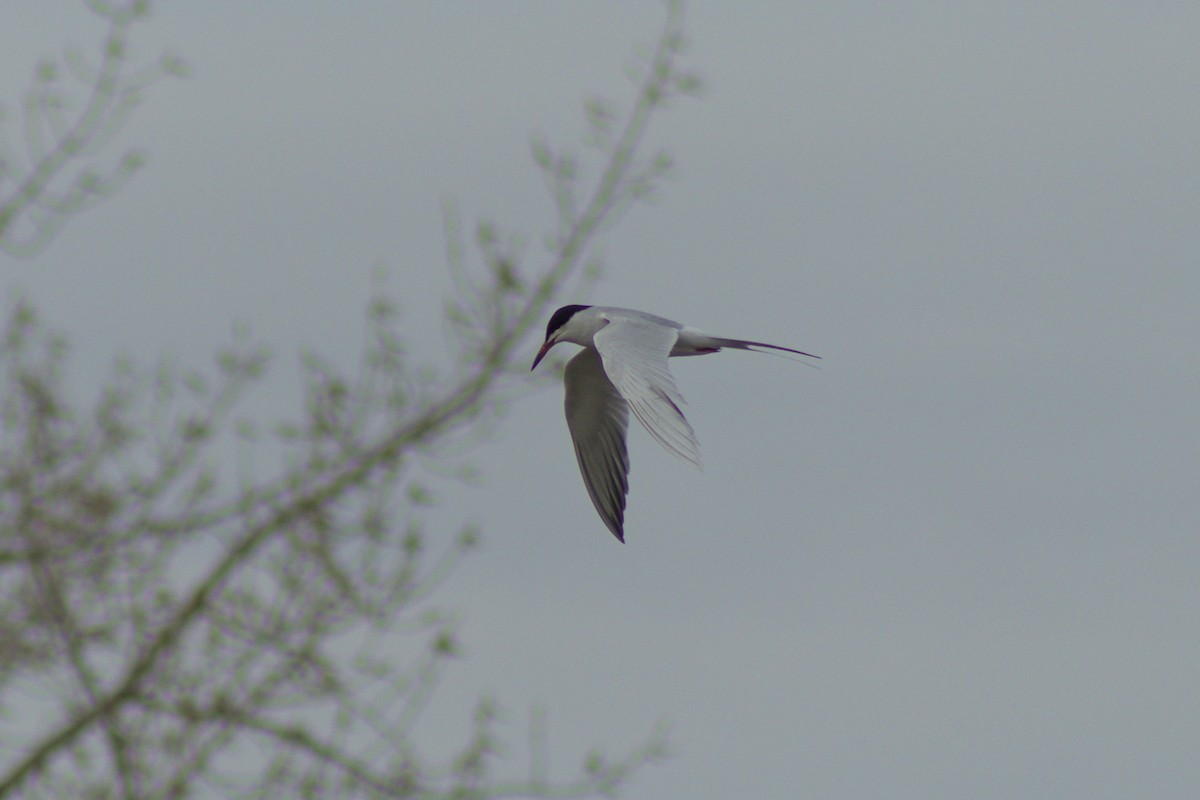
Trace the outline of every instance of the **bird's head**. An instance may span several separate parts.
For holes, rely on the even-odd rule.
[[[536,369],[537,365],[554,345],[561,341],[570,341],[571,329],[569,324],[578,312],[591,307],[587,305],[567,305],[556,310],[548,322],[545,339],[535,358],[531,370]]]

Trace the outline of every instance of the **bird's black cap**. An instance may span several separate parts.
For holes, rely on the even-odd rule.
[[[591,307],[588,305],[580,305],[576,304],[564,306],[555,311],[551,317],[547,326],[546,336],[547,338],[556,330],[563,326],[572,317],[578,312]]]

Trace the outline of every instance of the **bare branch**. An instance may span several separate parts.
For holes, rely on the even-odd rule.
[[[447,262],[461,293],[446,315],[460,346],[454,370],[443,378],[413,361],[398,327],[397,303],[380,291],[369,304],[363,358],[349,373],[315,353],[304,357],[304,412],[299,420],[263,425],[239,417],[242,402],[268,370],[267,354],[242,337],[220,354],[210,375],[119,365],[91,410],[69,400],[63,376],[67,350],[61,338],[43,330],[29,306],[16,306],[0,344],[0,688],[6,697],[35,695],[57,708],[40,726],[0,727],[0,797],[183,797],[202,782],[228,797],[324,796],[422,798],[588,797],[618,792],[637,768],[663,757],[661,732],[616,761],[590,756],[579,778],[561,784],[548,778],[545,732],[535,717],[529,775],[511,782],[495,777],[501,744],[497,704],[486,698],[477,705],[470,737],[449,760],[432,760],[419,751],[415,728],[446,669],[460,656],[455,615],[434,605],[436,591],[478,540],[474,527],[430,532],[423,512],[434,500],[427,486],[445,455],[487,434],[524,363],[535,330],[572,282],[583,281],[596,237],[662,178],[667,162],[641,153],[654,114],[689,83],[674,65],[682,44],[679,6],[671,6],[665,28],[641,68],[636,94],[623,121],[608,107],[587,111],[595,153],[589,158],[534,150],[559,212],[544,265],[525,265],[524,238],[481,224],[469,253],[452,212],[447,212]],[[77,119],[62,113],[48,90],[33,102],[41,115],[26,141],[37,162],[9,207],[62,216],[50,182],[119,123],[121,92],[140,82],[119,70],[125,30],[147,7],[139,1],[120,7],[94,0],[92,8],[113,22],[99,70],[72,63],[95,86],[94,109]],[[268,429],[282,466],[264,478],[223,467],[230,443],[252,447]]]
[[[28,258],[42,251],[69,217],[113,195],[143,163],[144,158],[138,150],[128,150],[111,166],[97,167],[98,156],[122,128],[146,88],[165,77],[184,74],[185,67],[179,58],[166,54],[153,64],[131,69],[127,64],[126,40],[131,27],[149,14],[149,2],[140,0],[123,7],[93,2],[88,5],[108,26],[100,50],[100,64],[92,68],[80,53],[68,50],[63,62],[71,76],[86,87],[87,96],[76,111],[68,94],[59,88],[64,70],[54,61],[41,62],[24,100],[25,159],[20,158],[0,141],[0,249],[15,257]]]

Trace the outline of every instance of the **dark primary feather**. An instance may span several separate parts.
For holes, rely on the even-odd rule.
[[[626,443],[629,407],[605,373],[599,354],[592,348],[585,348],[567,362],[565,379],[565,412],[583,481],[590,497],[602,520],[618,540],[624,542],[623,519],[628,489],[629,460]]]

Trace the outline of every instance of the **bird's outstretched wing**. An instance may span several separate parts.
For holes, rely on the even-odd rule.
[[[598,513],[612,533],[623,543],[623,518],[628,487],[629,463],[626,444],[629,406],[609,379],[595,350],[586,347],[567,362],[564,378],[566,418],[584,483]]]
[[[679,333],[677,328],[635,318],[618,317],[594,335],[593,340],[608,378],[646,429],[663,447],[674,455],[699,467],[701,463],[698,440],[680,408],[685,401],[677,389],[668,367],[668,357]]]

